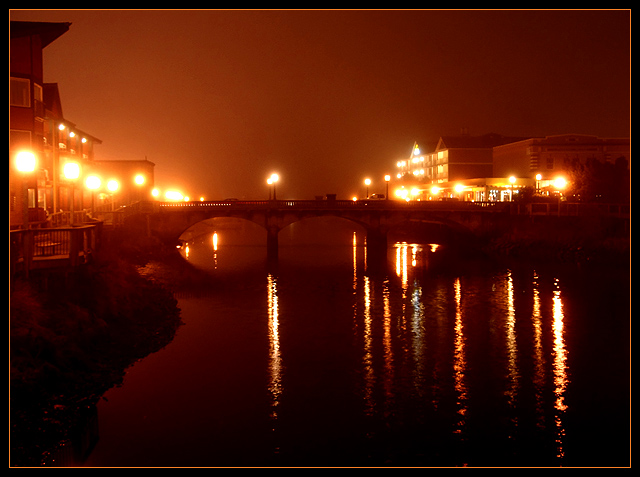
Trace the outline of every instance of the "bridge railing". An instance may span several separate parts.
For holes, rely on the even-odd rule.
[[[606,215],[626,218],[630,217],[630,204],[609,204],[566,202],[535,202],[529,203],[490,201],[483,202],[461,201],[412,201],[388,200],[238,200],[227,201],[151,202],[139,202],[121,210],[126,215],[137,213],[150,213],[164,211],[191,210],[201,208],[207,209],[216,208],[232,210],[267,210],[271,209],[328,210],[401,210],[502,212],[514,215],[536,215],[587,216]]]
[[[630,218],[630,204],[593,203],[575,202],[560,202],[528,203],[512,203],[510,209],[510,214],[537,216],[569,216],[582,217],[607,216],[623,218]]]
[[[245,200],[241,201],[219,201],[187,202],[156,202],[156,210],[169,209],[177,210],[181,209],[202,208],[262,209],[391,209],[395,210],[402,209],[434,209],[443,210],[486,209],[505,209],[505,203],[499,202],[438,201],[415,201],[381,200],[259,200]]]
[[[10,231],[10,272],[13,278],[14,273],[22,272],[25,277],[29,276],[30,272],[36,269],[51,268],[71,268],[88,263],[93,253],[97,252],[100,246],[102,223],[98,222],[92,225],[87,225],[72,227],[63,227],[16,230]]]

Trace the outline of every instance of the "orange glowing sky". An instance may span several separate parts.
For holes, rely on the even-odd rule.
[[[104,142],[97,149],[97,159],[148,159],[156,164],[155,183],[181,186],[189,195],[211,198],[268,198],[267,176],[279,172],[278,198],[312,199],[316,194],[337,193],[340,199],[363,193],[363,178],[372,177],[370,192],[383,192],[383,175],[392,172],[397,159],[408,156],[414,140],[432,140],[467,129],[471,135],[494,133],[516,136],[540,136],[570,133],[591,134],[603,137],[630,137],[630,10],[509,11],[351,10],[250,11],[236,10],[12,10],[11,20],[71,22],[71,29],[44,50],[44,81],[58,83],[65,118]]]

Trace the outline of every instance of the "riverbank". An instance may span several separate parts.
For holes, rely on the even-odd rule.
[[[603,265],[630,266],[630,222],[607,217],[585,218],[576,218],[568,217],[561,222],[554,218],[549,219],[543,218],[524,218],[507,230],[490,230],[481,235],[481,251],[491,257],[502,259],[515,259],[532,261]]]
[[[80,421],[108,389],[121,384],[127,368],[139,360],[169,344],[181,324],[180,311],[171,292],[139,273],[136,267],[140,257],[113,244],[111,239],[95,262],[74,276],[49,277],[46,289],[37,286],[37,282],[15,281],[10,294],[10,415],[11,435],[10,466],[15,467],[57,465],[59,450],[76,436]],[[161,247],[146,247],[149,251],[157,254]]]

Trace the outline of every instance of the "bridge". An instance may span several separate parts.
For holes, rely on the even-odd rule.
[[[308,218],[330,216],[343,218],[359,225],[366,231],[366,243],[369,248],[386,248],[388,235],[390,231],[412,223],[431,223],[446,227],[461,236],[472,234],[484,227],[490,226],[498,216],[508,214],[510,204],[502,202],[474,202],[442,201],[426,202],[422,201],[376,200],[259,200],[253,201],[160,202],[141,202],[129,207],[124,220],[125,225],[148,235],[157,237],[166,243],[178,243],[180,236],[193,225],[204,220],[220,217],[233,217],[256,223],[266,230],[268,255],[277,256],[279,232],[289,225]]]
[[[601,216],[616,217],[628,221],[630,216],[629,205],[573,203],[554,201],[542,203],[444,201],[359,200],[268,200],[177,202],[143,201],[127,207],[122,221],[124,225],[140,233],[156,237],[168,244],[177,244],[182,234],[192,226],[205,220],[220,217],[231,217],[250,221],[266,229],[268,256],[278,257],[278,233],[289,225],[308,218],[330,216],[343,218],[359,225],[366,231],[366,244],[369,249],[386,249],[388,236],[390,231],[417,224],[433,224],[448,231],[450,237],[463,240],[471,239],[497,228],[512,227],[520,220],[527,220],[536,216],[555,217],[565,221],[567,217]]]

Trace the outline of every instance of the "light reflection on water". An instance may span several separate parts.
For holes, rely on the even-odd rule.
[[[396,243],[392,248],[394,276],[379,277],[367,273],[367,249],[360,244],[354,231],[350,254],[352,271],[354,336],[361,345],[360,373],[364,415],[375,418],[382,412],[397,411],[399,397],[428,402],[434,411],[452,405],[451,433],[464,439],[470,405],[474,405],[469,387],[467,341],[474,338],[466,336],[466,322],[474,319],[472,311],[480,291],[476,283],[471,291],[464,288],[466,280],[456,275],[449,282],[435,281],[430,290],[424,290],[423,274],[429,265],[429,257],[442,251],[438,244]],[[553,349],[546,359],[543,344],[543,315],[538,275],[534,272],[531,281],[533,299],[531,310],[525,314],[516,310],[513,272],[507,269],[494,276],[491,288],[494,311],[489,321],[494,327],[489,338],[496,350],[504,350],[504,361],[496,359],[489,374],[504,375],[508,425],[505,429],[508,439],[514,439],[518,426],[520,385],[524,377],[520,368],[518,327],[529,326],[533,342],[533,369],[530,376],[535,392],[536,426],[544,431],[547,424],[544,408],[545,399],[553,399],[555,413],[552,420],[557,459],[562,460],[564,435],[563,414],[568,410],[564,398],[569,383],[567,353],[564,345],[561,285],[556,279],[551,300],[553,324]],[[271,398],[271,419],[277,421],[286,391],[286,344],[281,342],[280,327],[280,302],[277,274],[268,273],[266,282],[269,348],[268,366],[270,378],[268,388]],[[214,232],[211,239],[213,259],[209,266],[218,273],[220,267],[219,258],[226,251],[230,256],[241,255],[249,263],[259,263],[263,249],[259,247],[234,250],[232,246],[220,246],[220,233]],[[551,360],[554,386],[553,397],[545,395],[545,359]],[[194,250],[188,244],[183,252],[186,260],[194,260]],[[452,317],[448,312],[449,303],[454,304]],[[397,380],[410,375],[409,387],[405,380]],[[527,324],[519,325],[516,320],[524,320]],[[450,379],[453,383],[450,390],[447,384]]]
[[[223,232],[218,231],[183,250],[186,259],[225,278],[228,268],[245,270],[246,303],[236,301],[225,306],[266,320],[239,324],[265,341],[264,364],[266,404],[271,437],[244,452],[247,465],[484,465],[562,465],[566,460],[567,414],[573,410],[566,396],[572,385],[572,365],[566,335],[563,281],[548,274],[500,269],[460,275],[434,268],[447,249],[434,244],[397,243],[390,247],[388,268],[383,272],[369,270],[367,250],[354,232],[343,247],[282,247],[277,269],[264,269],[265,248],[248,244],[238,247],[230,245]],[[202,307],[199,317],[182,316],[188,328],[190,320],[205,328],[198,332],[207,334],[207,323],[235,319]],[[219,462],[192,462],[196,465],[228,465],[223,456]],[[241,402],[261,407],[261,396]],[[211,290],[218,303],[226,292]],[[198,396],[190,393],[191,406],[198,407]],[[177,342],[166,348],[184,346]],[[180,298],[186,305],[192,298]],[[204,406],[217,406],[210,400]]]

